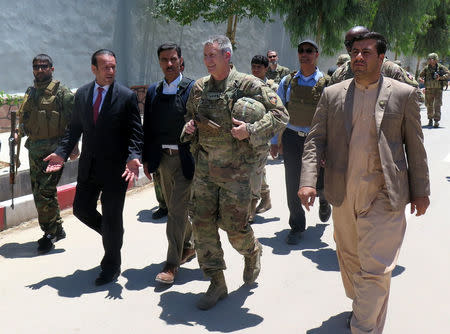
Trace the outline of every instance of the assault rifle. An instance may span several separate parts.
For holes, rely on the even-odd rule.
[[[14,209],[14,188],[16,172],[16,157],[15,150],[16,142],[15,138],[16,130],[16,115],[17,111],[13,110],[11,110],[11,130],[9,140],[10,166],[9,177],[10,175],[9,182],[11,186],[11,208]]]

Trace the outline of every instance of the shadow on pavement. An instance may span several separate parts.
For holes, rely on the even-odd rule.
[[[339,271],[339,266],[336,251],[330,248],[323,248],[325,249],[320,249],[316,251],[303,251],[302,254],[307,258],[317,265],[316,268],[323,271]]]
[[[303,256],[309,259],[317,265],[316,268],[323,271],[340,271],[336,251],[330,248],[323,248],[325,249],[320,249],[316,251],[311,251],[307,250],[302,252]],[[402,274],[406,268],[402,266],[397,265],[394,269],[392,273],[392,278]]]
[[[255,215],[253,224],[251,225],[256,225],[263,224],[271,222],[280,221],[280,217],[272,217],[268,218],[261,216],[257,214],[258,215]]]
[[[195,280],[206,280],[203,276],[201,269],[193,269],[180,267],[173,284],[163,284],[155,281],[155,276],[164,268],[164,262],[159,264],[152,264],[141,269],[127,269],[122,274],[123,277],[127,278],[128,282],[124,285],[127,290],[133,290],[138,291],[152,286],[156,292],[161,292],[167,290],[173,285],[182,285]]]
[[[307,249],[318,249],[323,248],[328,246],[328,244],[321,241],[321,238],[328,224],[318,224],[315,226],[309,226],[303,234],[298,245],[288,245],[286,242],[286,238],[290,230],[286,229],[279,232],[276,232],[274,237],[270,238],[257,238],[263,245],[268,246],[273,248],[272,253],[282,255],[288,254],[292,251],[295,251]]]
[[[167,216],[164,217],[160,219],[153,219],[152,217],[153,211],[157,209],[158,207],[156,206],[149,210],[142,210],[137,213],[138,218],[137,219],[139,222],[148,223],[162,224],[167,222]]]
[[[395,277],[401,275],[406,269],[405,267],[397,265],[394,269],[392,273],[392,277]]]
[[[44,256],[54,254],[65,252],[65,249],[58,248],[58,244],[56,242],[55,246],[56,248],[45,254],[38,254],[37,249],[37,241],[31,241],[22,244],[13,242],[14,243],[8,243],[0,246],[0,256],[3,256],[5,258],[28,258],[40,256]]]
[[[102,291],[109,291],[105,298],[112,299],[122,299],[122,293],[123,287],[116,282],[111,283],[101,286],[95,286],[94,282],[100,272],[100,267],[98,266],[88,270],[76,270],[73,274],[63,277],[55,277],[49,278],[37,283],[28,285],[27,287],[33,290],[37,290],[45,286],[51,287],[58,291],[58,295],[64,297],[73,298],[82,296],[83,294],[96,293]]]
[[[266,163],[268,165],[279,165],[284,163],[285,162],[281,159],[277,159],[279,158],[275,159],[268,159]]]
[[[202,326],[210,332],[216,332],[228,333],[256,326],[264,320],[261,316],[255,314],[249,313],[249,309],[242,307],[247,297],[254,293],[251,290],[255,285],[250,287],[244,285],[235,291],[231,292],[228,297],[218,303],[215,307],[207,311],[198,310],[195,305],[201,294],[186,293],[186,294],[174,291],[167,292],[161,295],[160,301],[158,305],[163,309],[159,317],[169,325]]]
[[[331,317],[328,320],[324,321],[320,327],[308,330],[305,334],[351,334],[350,330],[346,326],[346,322],[351,312],[343,312],[339,314]]]

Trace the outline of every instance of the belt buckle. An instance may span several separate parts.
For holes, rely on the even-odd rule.
[[[177,154],[177,151],[179,150],[169,148],[165,148],[166,153],[167,153],[172,156],[173,155]]]
[[[297,131],[298,136],[303,137],[307,137],[308,133],[307,133],[303,131]]]

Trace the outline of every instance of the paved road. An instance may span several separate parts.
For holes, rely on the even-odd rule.
[[[155,284],[154,277],[162,267],[167,246],[164,221],[154,221],[150,216],[156,202],[152,186],[147,186],[128,195],[125,208],[125,232],[122,273],[117,283],[95,288],[93,283],[99,271],[98,264],[102,255],[101,239],[67,212],[64,219],[68,237],[57,243],[56,249],[47,255],[37,257],[35,241],[42,235],[35,221],[0,233],[0,333],[34,334],[73,333],[204,333],[208,332],[237,333],[277,333],[337,334],[348,333],[343,324],[352,304],[344,296],[337,265],[332,225],[319,222],[316,206],[307,216],[308,228],[299,246],[287,246],[284,241],[288,231],[288,214],[285,196],[283,165],[273,160],[268,166],[268,180],[272,191],[273,209],[257,217],[253,227],[263,246],[262,271],[257,285],[245,287],[242,281],[243,258],[232,249],[225,235],[221,234],[228,269],[225,273],[230,295],[210,311],[198,311],[193,304],[209,284],[203,277],[195,260],[182,267],[174,285],[168,288]],[[394,271],[388,315],[385,333],[408,334],[449,333],[450,290],[449,286],[450,268],[449,216],[450,174],[450,92],[445,92],[445,109],[440,129],[423,128],[430,164],[432,193],[430,210],[424,218],[418,218],[407,213],[408,227],[398,266]],[[426,123],[426,116],[423,112],[422,119]]]

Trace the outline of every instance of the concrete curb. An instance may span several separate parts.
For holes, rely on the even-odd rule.
[[[32,194],[14,198],[14,209],[11,208],[11,200],[8,200],[0,202],[0,231],[4,230],[11,227],[16,226],[24,222],[37,218],[38,215],[34,203]],[[58,202],[61,210],[71,208],[74,200],[76,187],[76,181],[68,184],[62,185],[57,187]],[[139,179],[128,184],[128,190],[133,188],[142,186],[150,182],[145,175],[142,168],[140,168]]]

